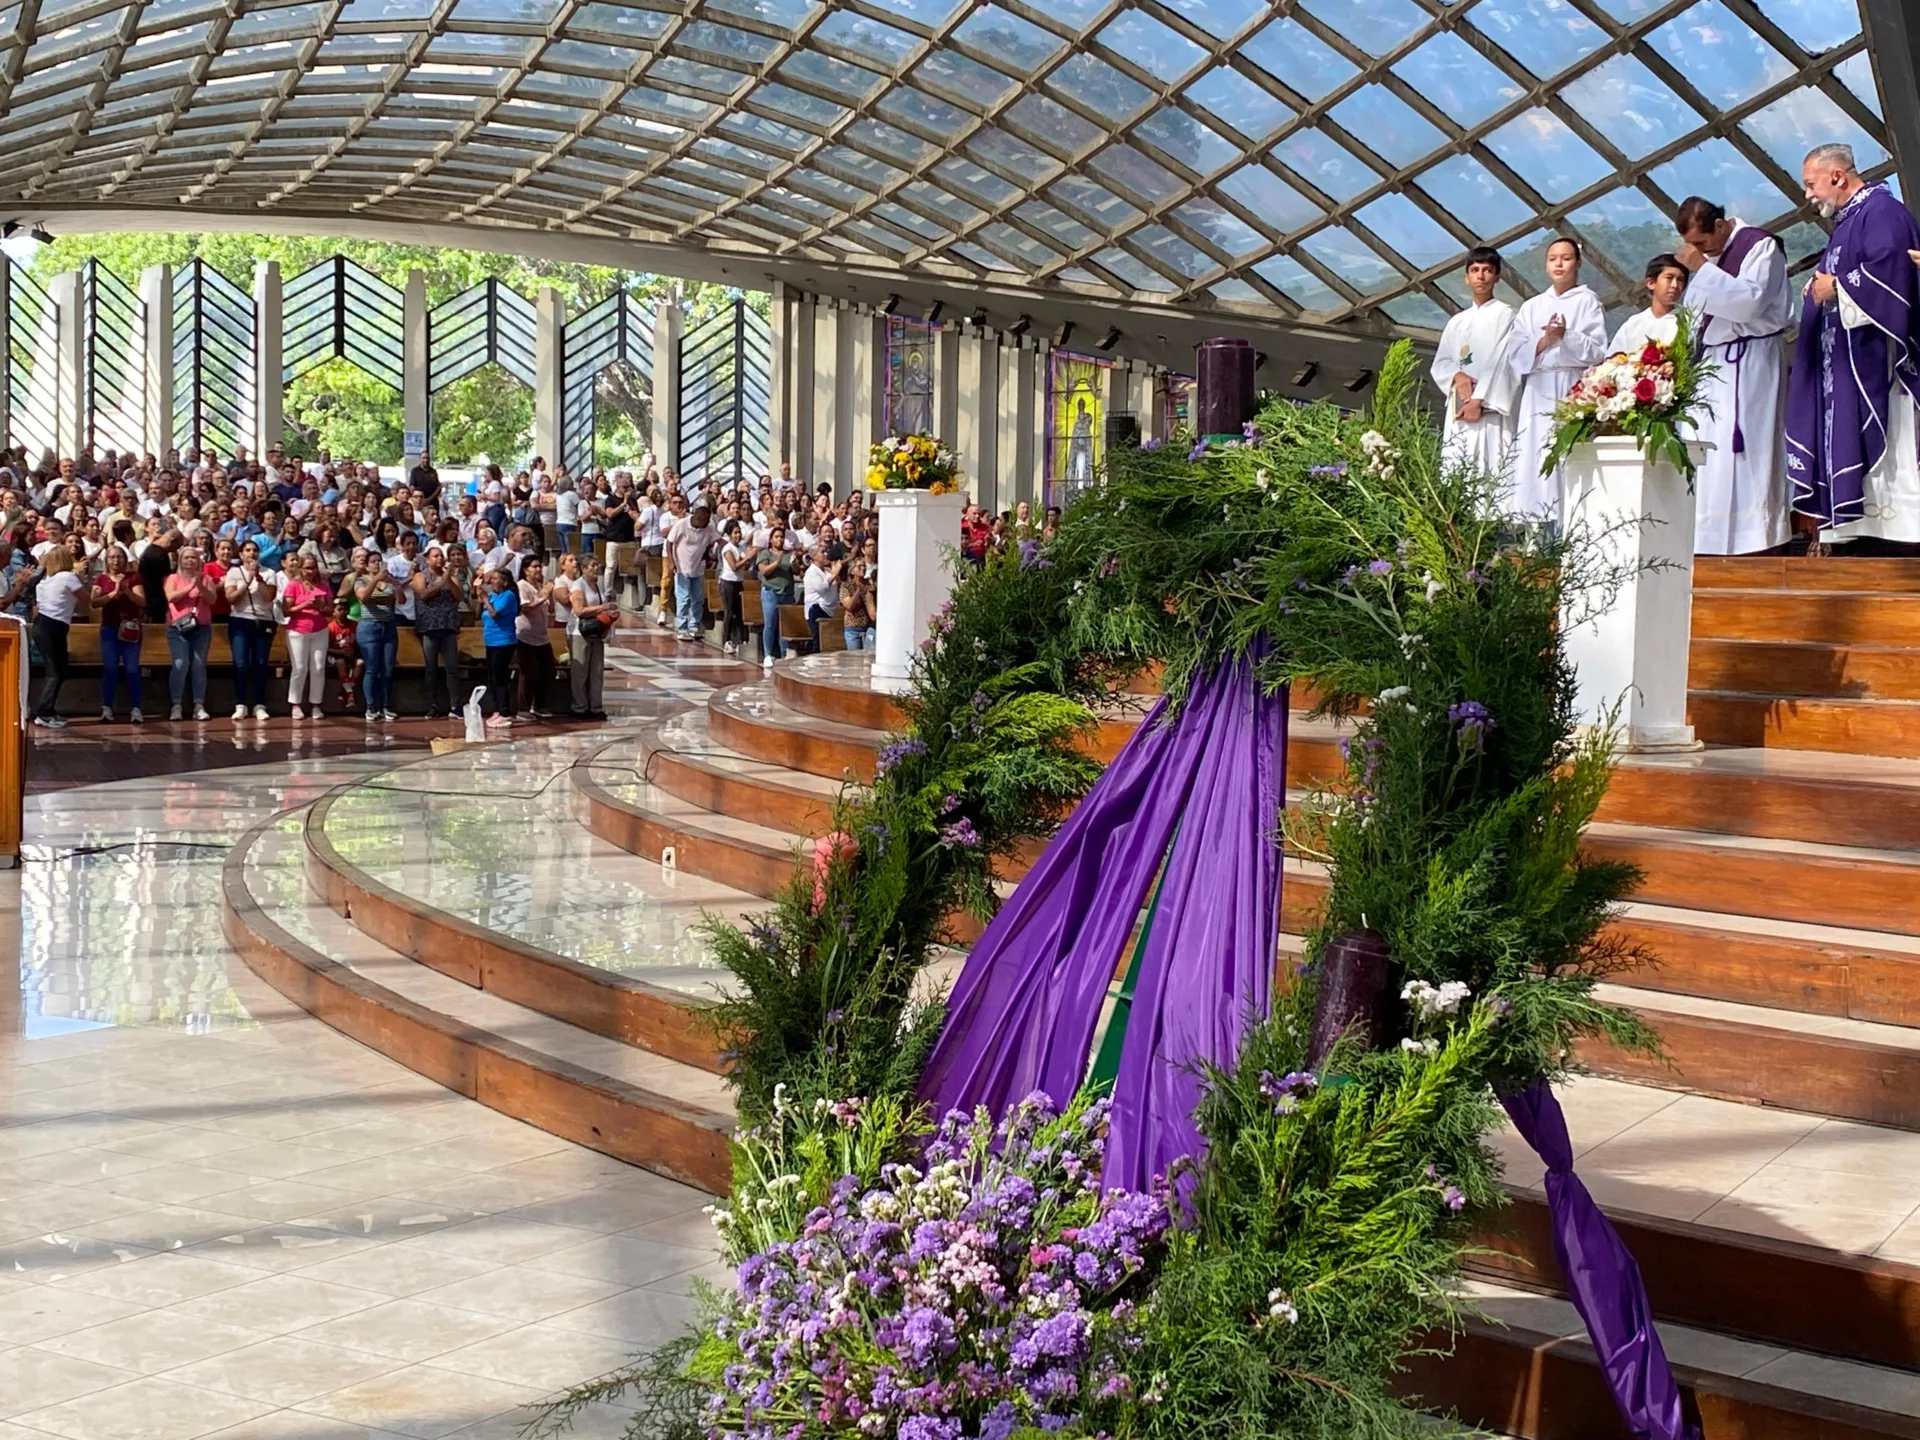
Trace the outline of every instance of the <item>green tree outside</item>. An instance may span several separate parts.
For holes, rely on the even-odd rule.
[[[96,260],[132,285],[153,264],[179,265],[195,257],[250,292],[255,261],[278,260],[286,281],[338,253],[399,289],[411,268],[425,273],[429,305],[436,305],[491,277],[531,299],[544,284],[556,288],[571,316],[622,288],[657,303],[680,283],[683,309],[694,323],[743,293],[721,286],[609,267],[494,253],[320,237],[174,232],[64,234],[37,252],[32,269],[42,279]],[[324,448],[336,456],[394,462],[402,451],[402,396],[349,362],[336,358],[313,369],[288,386],[285,403],[288,450],[303,456]],[[440,391],[433,399],[432,449],[437,459],[460,465],[484,457],[508,466],[527,458],[532,447],[533,402],[529,389],[491,364]],[[604,374],[596,389],[595,461],[611,466],[647,449],[651,427],[651,391],[639,377],[621,366]],[[749,303],[764,314],[768,296],[745,291]]]

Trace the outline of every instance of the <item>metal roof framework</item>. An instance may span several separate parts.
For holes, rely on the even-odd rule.
[[[1638,304],[1640,262],[1672,237],[1666,220],[1679,197],[1702,192],[1783,233],[1797,263],[1817,252],[1822,234],[1799,203],[1798,158],[1816,142],[1850,142],[1867,172],[1920,183],[1920,101],[1901,0],[1825,0],[1165,0],[444,0],[18,0],[0,7],[0,213],[156,212],[156,227],[212,212],[516,230],[648,243],[691,255],[793,262],[908,283],[964,285],[1274,324],[1427,335],[1463,300],[1455,273],[1470,244],[1501,245],[1520,294],[1542,283],[1537,261],[1553,232],[1587,240],[1592,282],[1611,306]]]

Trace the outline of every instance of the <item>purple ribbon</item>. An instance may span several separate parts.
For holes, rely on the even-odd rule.
[[[1618,1408],[1635,1440],[1700,1440],[1699,1430],[1684,1419],[1681,1397],[1656,1329],[1640,1270],[1612,1224],[1574,1172],[1572,1144],[1560,1104],[1545,1077],[1536,1077],[1527,1087],[1500,1100],[1516,1128],[1546,1166],[1545,1185],[1552,1224],[1554,1253],[1567,1282],[1571,1302],[1581,1315]]]

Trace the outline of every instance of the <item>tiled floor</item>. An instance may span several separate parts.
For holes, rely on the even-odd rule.
[[[21,983],[0,987],[0,1440],[378,1440],[459,1436],[505,1440],[556,1390],[608,1370],[683,1323],[696,1277],[718,1278],[701,1194],[569,1144],[458,1097],[344,1039],[257,984],[222,941],[215,886],[227,844],[261,817],[392,762],[378,755],[266,764],[52,791],[29,799],[30,861],[0,876],[0,940],[17,939]],[[590,1440],[622,1431],[624,1411],[605,1406],[576,1432]]]

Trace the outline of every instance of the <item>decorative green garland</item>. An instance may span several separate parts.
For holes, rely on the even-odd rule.
[[[1368,416],[1274,403],[1242,445],[1123,453],[1045,547],[1029,542],[962,581],[917,664],[906,735],[887,746],[875,785],[842,794],[831,834],[769,915],[744,930],[712,921],[707,938],[739,986],[716,1016],[736,1049],[732,1082],[744,1124],[732,1200],[722,1208],[735,1259],[784,1251],[808,1221],[879,1185],[912,1147],[911,1097],[942,1010],[924,974],[954,914],[991,915],[995,867],[1046,835],[1097,774],[1084,746],[1095,712],[1127,675],[1154,661],[1176,707],[1200,670],[1263,644],[1262,681],[1315,687],[1321,712],[1351,721],[1344,775],[1291,807],[1285,830],[1293,851],[1327,866],[1331,894],[1298,976],[1229,1072],[1213,1074],[1198,1120],[1210,1152],[1180,1184],[1183,1222],[1151,1256],[1126,1391],[1106,1394],[1097,1421],[1115,1434],[1178,1437],[1401,1435],[1429,1424],[1393,1397],[1390,1378],[1419,1336],[1455,1322],[1451,1291],[1472,1210],[1499,1204],[1496,1162],[1483,1143],[1496,1090],[1564,1072],[1580,1036],[1650,1047],[1640,1023],[1592,995],[1599,977],[1642,958],[1603,933],[1637,876],[1629,867],[1582,860],[1577,842],[1609,778],[1608,735],[1577,735],[1561,622],[1620,577],[1591,573],[1576,552],[1498,517],[1487,477],[1443,463],[1410,346],[1390,351]],[[735,1302],[716,1296],[710,1329],[622,1378],[676,1418],[662,1433],[761,1434]],[[1318,958],[1337,934],[1365,928],[1384,936],[1395,966],[1379,1050],[1344,1043],[1314,1075],[1306,1053]],[[861,1433],[828,1401],[792,1410],[795,1438]],[[903,1440],[1003,1431],[957,1410],[936,1429],[901,1426]]]

